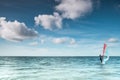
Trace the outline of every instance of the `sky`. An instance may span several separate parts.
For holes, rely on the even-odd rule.
[[[107,48],[110,56],[120,56],[120,24],[120,1],[118,0],[1,0],[0,3],[0,56],[97,56],[102,53],[103,44],[105,43],[107,44]]]

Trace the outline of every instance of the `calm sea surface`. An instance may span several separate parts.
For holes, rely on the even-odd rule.
[[[109,61],[104,65],[101,65],[99,59],[99,57],[0,57],[0,80],[120,80],[120,57],[110,57]]]

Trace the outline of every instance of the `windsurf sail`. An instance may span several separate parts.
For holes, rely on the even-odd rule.
[[[103,48],[103,52],[104,53],[100,54],[100,60],[102,64],[105,64],[107,60],[108,61],[109,60],[109,56],[107,48],[107,44],[104,44]]]
[[[107,45],[105,43],[103,47],[103,52],[102,56],[104,56],[106,49]]]

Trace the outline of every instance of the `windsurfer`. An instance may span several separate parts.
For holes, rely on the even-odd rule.
[[[103,61],[103,57],[100,53],[99,57],[100,55],[100,60],[102,64]]]
[[[104,63],[109,60],[109,56],[107,50],[106,49],[107,45],[105,44],[104,43],[103,49],[103,53],[99,55],[100,59],[100,61],[102,64],[106,64]]]

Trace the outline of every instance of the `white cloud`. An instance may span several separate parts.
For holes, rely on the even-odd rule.
[[[120,41],[116,38],[111,38],[107,40],[109,41],[107,42],[114,43]]]
[[[38,44],[38,42],[32,42],[28,44],[32,46],[37,46]]]
[[[75,39],[71,39],[70,42],[71,46],[72,45],[76,43],[76,40]]]
[[[53,38],[53,43],[58,44],[62,44],[66,42],[67,40],[67,38]]]
[[[41,26],[45,29],[49,30],[53,30],[55,28],[61,29],[62,27],[62,20],[66,18],[69,19],[75,19],[85,15],[87,13],[91,11],[92,9],[92,1],[90,0],[56,0],[54,1],[59,2],[61,3],[56,6],[55,7],[55,8],[57,12],[54,12],[53,15],[42,14],[44,15],[39,14],[38,16],[34,17],[35,23],[36,25],[40,25]]]
[[[61,14],[62,12],[62,17],[64,18],[73,19],[83,16],[87,13],[91,11],[92,9],[92,4],[91,0],[61,0],[61,3],[60,4],[56,6],[56,10],[60,12]]]
[[[74,45],[76,43],[75,39],[67,37],[60,37],[56,38],[53,38],[52,41],[53,43],[58,44],[62,44],[66,43],[72,45]]]
[[[36,25],[40,25],[45,29],[52,30],[54,28],[60,28],[58,29],[62,28],[62,19],[58,13],[54,12],[54,14],[52,15],[39,15],[36,17],[34,17],[34,18]]]
[[[15,20],[16,21],[6,21],[6,18],[4,17],[0,17],[0,37],[7,40],[12,41],[21,41],[25,39],[32,38],[36,37],[38,35],[37,31],[33,30],[34,29],[27,28],[27,26],[23,23],[21,23]]]

